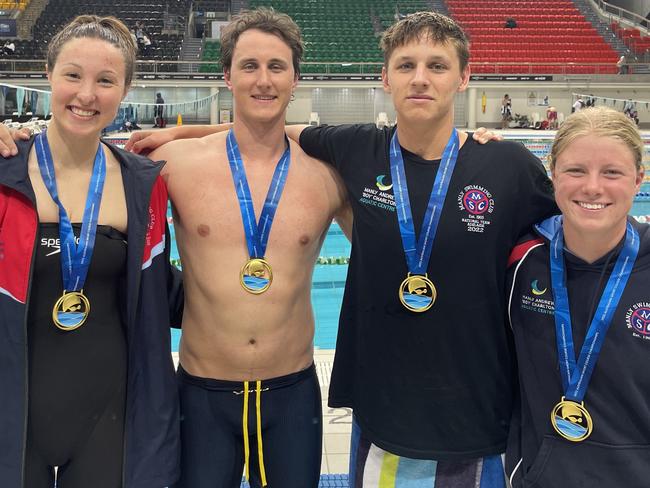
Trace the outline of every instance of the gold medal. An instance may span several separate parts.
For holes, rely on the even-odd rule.
[[[563,396],[561,400],[554,408],[551,413],[551,422],[556,432],[566,439],[573,442],[581,442],[589,437],[593,428],[593,422],[590,415],[584,406],[584,402],[579,403],[567,400]]]
[[[412,275],[408,273],[407,277],[401,284],[399,290],[399,298],[404,307],[413,312],[423,312],[431,308],[436,299],[437,294],[436,289],[432,281],[428,279],[428,275]]]
[[[72,331],[82,326],[88,317],[90,310],[90,302],[81,291],[66,292],[58,299],[53,308],[52,318],[56,327],[65,331]]]
[[[272,271],[270,266],[264,259],[258,258],[252,258],[244,264],[240,272],[240,285],[248,292],[254,294],[260,294],[268,290],[272,282]]]

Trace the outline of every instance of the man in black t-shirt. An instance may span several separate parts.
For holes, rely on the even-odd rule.
[[[516,382],[511,335],[505,320],[505,270],[510,249],[531,225],[556,211],[547,177],[541,163],[520,144],[505,141],[481,146],[459,132],[455,169],[451,161],[455,93],[465,91],[469,80],[468,43],[463,31],[450,18],[431,12],[421,12],[401,19],[383,35],[385,66],[382,74],[384,90],[391,95],[397,114],[397,128],[379,130],[371,124],[330,127],[289,126],[286,131],[306,152],[335,166],[344,180],[354,215],[351,255],[329,397],[329,406],[354,408],[350,484],[353,488],[387,486],[388,480],[415,480],[440,486],[495,488],[506,486],[500,454],[504,452]],[[419,289],[431,306],[420,314],[405,306],[403,282],[411,282],[401,234],[403,206],[396,204],[396,195],[407,189],[416,237],[426,228],[432,244],[422,275],[431,284]],[[439,218],[438,228],[423,220],[438,172],[449,187],[431,215]],[[401,185],[394,176],[389,150],[394,136],[393,159],[403,159]],[[169,133],[172,139],[207,130],[184,126]],[[130,142],[140,150],[160,142],[161,132],[152,141]]]
[[[505,323],[505,272],[509,250],[533,223],[556,211],[547,176],[540,162],[519,143],[496,142],[481,146],[459,133],[460,150],[448,186],[436,232],[425,215],[435,179],[434,193],[439,191],[437,173],[448,170],[447,144],[453,129],[455,93],[465,91],[469,80],[468,45],[464,33],[450,18],[431,12],[422,12],[405,17],[385,32],[381,43],[386,61],[382,74],[384,90],[391,95],[397,114],[397,128],[377,130],[372,124],[305,128],[300,135],[301,146],[307,153],[337,167],[348,190],[354,216],[351,259],[342,310],[329,397],[330,407],[353,407],[354,415],[350,479],[352,487],[376,488],[381,480],[414,480],[443,486],[492,488],[505,486],[501,456],[505,447],[516,383],[511,334]],[[410,272],[401,230],[404,207],[397,196],[407,188],[416,240],[425,232],[433,239],[425,276],[436,290],[432,307],[419,314],[404,304],[402,286]],[[390,156],[392,138],[404,161],[404,183]]]

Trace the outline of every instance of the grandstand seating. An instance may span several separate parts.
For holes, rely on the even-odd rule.
[[[446,0],[450,13],[467,31],[471,40],[472,70],[476,73],[569,73],[616,73],[617,54],[605,41],[577,9],[571,0],[546,0],[541,9],[539,0]],[[302,29],[306,49],[303,73],[333,72],[358,72],[359,66],[346,66],[347,63],[370,62],[381,62],[382,58],[378,43],[381,31],[394,22],[397,13],[404,14],[429,8],[426,1],[399,2],[399,13],[394,0],[329,0],[325,3],[318,0],[249,0],[250,7],[270,6],[291,16]],[[207,42],[204,49],[203,60],[218,61],[219,43]],[[222,68],[217,63],[201,66],[201,71],[218,71]],[[518,25],[513,29],[505,28],[506,18],[514,18]],[[365,72],[378,72],[379,66],[365,66]],[[512,63],[495,67],[494,62]],[[326,66],[320,63],[333,63]]]
[[[217,63],[211,64],[201,65],[199,69],[200,72],[221,72],[222,70],[221,64],[218,62],[220,53],[220,43],[217,41],[206,41],[203,47],[202,58],[203,61],[214,61]]]
[[[643,36],[639,30],[635,28],[625,28],[617,22],[612,22],[611,25],[612,31],[620,38],[621,38],[634,54],[641,56],[650,55],[650,36]]]
[[[30,0],[20,0],[16,1],[10,0],[0,1],[0,10],[24,10],[27,5],[28,5]]]
[[[326,1],[314,0],[250,0],[248,4],[252,7],[261,6],[271,6],[277,10],[289,14],[301,28],[305,43],[305,60],[308,64],[303,65],[302,70],[307,73],[330,72],[358,72],[358,66],[343,66],[347,63],[372,62],[382,62],[382,57],[378,46],[380,31],[394,21],[394,17],[397,12],[395,0],[330,0]],[[404,14],[429,8],[425,0],[410,0],[406,2],[400,2],[399,13]],[[381,69],[378,65],[364,67],[366,72],[376,72]],[[338,63],[327,66],[317,63]]]
[[[577,9],[570,0],[551,0],[543,2],[543,6],[536,0],[445,0],[451,15],[464,27],[471,39],[471,62],[484,64],[472,64],[473,73],[535,73],[617,73],[615,64],[619,56],[605,41]],[[507,18],[514,18],[517,24],[517,28],[504,28]],[[517,63],[533,63],[528,64],[493,66],[494,62]],[[555,66],[551,63],[564,63]],[[598,67],[594,63],[602,63]]]
[[[183,37],[183,34],[175,34],[163,33],[165,17],[171,16],[178,16],[181,20],[182,26],[186,25],[190,6],[190,0],[139,0],[135,3],[131,0],[116,0],[108,2],[104,0],[50,0],[32,29],[33,40],[20,40],[16,42],[16,52],[20,54],[20,58],[35,59],[44,59],[46,55],[48,42],[57,31],[67,22],[80,13],[115,16],[124,22],[129,28],[134,28],[136,21],[141,21],[153,44],[147,59],[158,60],[178,60]],[[170,65],[167,70],[174,70],[176,66]],[[140,55],[138,59],[144,57]]]

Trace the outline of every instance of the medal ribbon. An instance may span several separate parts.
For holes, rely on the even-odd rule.
[[[63,285],[65,292],[78,291],[83,289],[94,248],[98,218],[106,174],[106,159],[100,143],[95,156],[92,174],[88,190],[82,222],[79,244],[76,244],[73,229],[66,211],[59,198],[56,184],[55,171],[50,148],[45,131],[36,136],[37,158],[40,171],[47,190],[59,209],[59,228]]]
[[[561,377],[566,399],[580,403],[585,395],[605,337],[634,265],[639,248],[639,237],[637,232],[628,221],[627,225],[625,241],[599,302],[594,316],[588,330],[576,365],[568,294],[565,279],[564,245],[562,225],[558,227],[551,242],[550,257],[551,281],[555,303],[555,313],[556,337]]]
[[[408,268],[410,273],[423,275],[426,273],[437,229],[448,188],[455,166],[459,150],[459,138],[456,129],[454,128],[444,150],[440,166],[436,175],[416,248],[416,238],[407,185],[403,159],[396,130],[392,138],[390,148],[390,166],[400,231]]]
[[[288,141],[285,137],[287,147],[277,163],[260,217],[259,222],[256,221],[252,199],[242,158],[232,129],[230,129],[227,138],[227,151],[232,175],[238,197],[249,254],[250,258],[264,258],[268,240],[274,217],[287,177],[290,160],[290,149]]]

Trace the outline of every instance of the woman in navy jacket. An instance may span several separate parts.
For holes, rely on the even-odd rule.
[[[648,486],[647,475],[650,469],[650,367],[650,234],[648,225],[638,223],[627,215],[643,180],[643,142],[633,122],[624,115],[609,108],[599,107],[584,110],[570,116],[559,130],[553,145],[550,158],[556,201],[563,214],[536,225],[534,233],[521,241],[511,255],[509,313],[517,350],[521,388],[520,417],[513,422],[507,456],[508,470],[512,486],[545,488],[570,487],[610,488],[614,487],[639,488]]]
[[[18,142],[18,155],[0,162],[0,485],[15,488],[52,488],[55,476],[58,488],[161,488],[173,484],[179,475],[179,415],[169,332],[170,323],[177,321],[183,299],[169,263],[169,237],[166,223],[167,193],[159,174],[162,166],[100,142],[101,130],[113,120],[133,77],[136,48],[125,25],[111,17],[79,16],[61,30],[49,44],[47,73],[52,89],[52,119],[47,131],[28,141]]]

